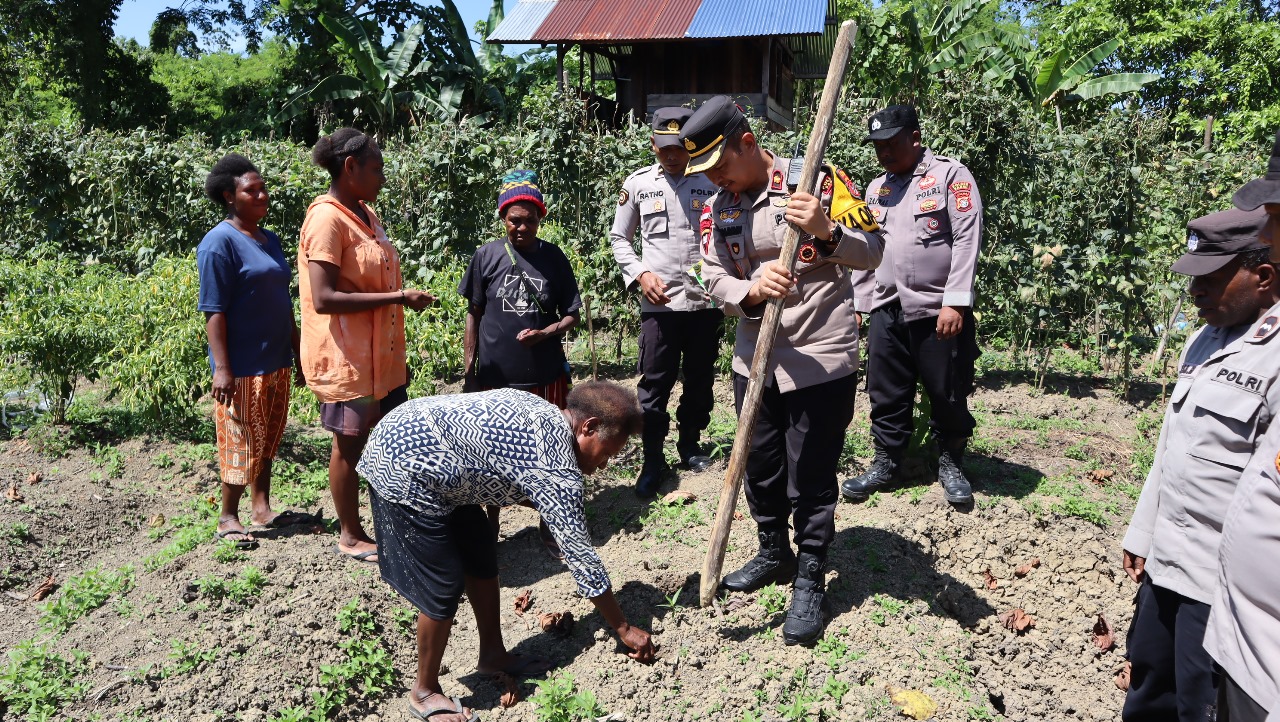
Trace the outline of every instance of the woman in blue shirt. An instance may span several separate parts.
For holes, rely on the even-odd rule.
[[[246,485],[252,485],[250,521],[255,525],[277,527],[315,520],[312,516],[291,511],[274,513],[269,500],[271,468],[283,434],[289,406],[291,365],[297,367],[299,337],[290,296],[291,266],[284,256],[278,236],[258,226],[268,211],[269,196],[260,173],[249,160],[233,152],[217,162],[206,180],[205,192],[227,217],[208,232],[196,250],[200,281],[199,310],[205,313],[213,380],[212,391],[223,500],[217,530],[218,539],[232,539],[239,548],[254,548],[258,542],[239,520],[238,507]],[[304,380],[299,367],[294,382],[300,386]]]

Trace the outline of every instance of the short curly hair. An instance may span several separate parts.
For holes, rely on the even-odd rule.
[[[326,169],[334,180],[341,176],[346,158],[355,156],[361,163],[372,153],[378,151],[378,146],[374,138],[355,128],[343,127],[326,136],[322,136],[317,142],[312,151],[312,160],[314,164]]]
[[[245,157],[237,153],[229,153],[215,164],[206,179],[205,184],[205,193],[218,209],[225,211],[229,209],[229,204],[225,197],[226,193],[235,193],[236,187],[236,180],[240,177],[249,173],[259,173],[257,167]]]
[[[589,381],[575,385],[566,398],[566,408],[576,424],[593,417],[600,419],[600,434],[606,441],[639,434],[643,427],[643,415],[635,392],[614,383],[602,381]]]

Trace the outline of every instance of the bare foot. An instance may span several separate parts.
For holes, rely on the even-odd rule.
[[[416,718],[433,722],[472,722],[476,719],[472,710],[438,692],[420,693],[411,690],[408,699],[410,713]]]
[[[495,674],[501,672],[516,678],[537,677],[545,674],[553,665],[551,661],[542,657],[504,652],[502,656],[496,656],[492,658],[482,658],[477,665],[477,671],[483,674]]]

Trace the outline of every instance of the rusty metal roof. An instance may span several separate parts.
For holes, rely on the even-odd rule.
[[[622,43],[664,40],[722,38],[757,36],[817,35],[824,33],[829,14],[834,12],[835,0],[520,0],[486,41],[494,42],[571,43],[576,41]]]
[[[536,42],[600,41],[643,41],[681,38],[702,1],[698,0],[649,0],[643,1],[595,0],[558,0],[555,7],[530,39]]]

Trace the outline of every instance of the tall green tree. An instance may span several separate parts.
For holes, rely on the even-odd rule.
[[[0,27],[5,28],[6,50],[32,70],[43,85],[68,101],[81,121],[95,127],[122,129],[157,123],[167,110],[167,96],[164,88],[150,79],[150,67],[145,60],[114,41],[113,26],[122,0],[0,0]]]

